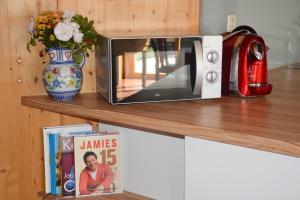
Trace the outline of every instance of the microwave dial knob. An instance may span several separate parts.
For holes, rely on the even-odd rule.
[[[212,70],[210,71],[206,74],[206,79],[208,83],[212,84],[216,82],[217,82],[218,78],[218,73],[215,71]]]
[[[212,50],[208,52],[206,57],[209,63],[213,63],[214,64],[218,62],[219,56],[219,55],[216,51]]]

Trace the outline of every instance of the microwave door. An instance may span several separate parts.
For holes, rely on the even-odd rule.
[[[125,45],[121,54],[115,54],[114,60],[116,68],[114,70],[119,74],[115,77],[116,89],[116,94],[115,103],[122,103],[169,100],[201,98],[203,77],[203,63],[202,42],[200,37],[190,37],[186,38],[149,39],[150,42],[146,49],[135,49],[138,51],[129,51]],[[136,40],[132,40],[131,43],[137,42]],[[119,42],[117,47],[120,48],[120,44]]]
[[[190,71],[191,85],[193,93],[193,95],[201,96],[201,91],[203,79],[202,75],[203,73],[203,54],[201,42],[199,40],[195,40],[193,43],[192,52],[192,57],[190,65]]]

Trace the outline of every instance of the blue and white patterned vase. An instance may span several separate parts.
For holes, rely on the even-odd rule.
[[[52,48],[47,50],[50,59],[50,63],[48,64],[46,68],[43,72],[43,80],[44,86],[48,94],[58,101],[68,101],[74,98],[79,92],[81,88],[82,84],[83,77],[82,72],[82,68],[84,64],[85,58],[83,54],[83,61],[79,65],[74,62],[70,49],[58,48]]]

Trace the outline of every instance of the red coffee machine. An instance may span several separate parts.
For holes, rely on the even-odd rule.
[[[239,26],[230,33],[223,33],[223,49],[222,72],[222,95],[235,94],[244,97],[248,97],[266,95],[270,93],[272,89],[272,85],[268,83],[267,56],[266,52],[267,48],[262,37],[258,36],[253,28],[246,26]]]

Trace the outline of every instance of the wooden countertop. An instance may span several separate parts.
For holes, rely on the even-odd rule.
[[[189,136],[232,144],[242,146],[299,157],[300,157],[300,70],[284,67],[270,70],[269,77],[270,83],[273,84],[273,90],[271,94],[267,96],[252,98],[224,97],[220,99],[168,102],[124,105],[111,105],[101,98],[94,93],[81,94],[76,97],[74,101],[66,103],[61,103],[53,100],[47,96],[30,96],[22,97],[22,104],[31,107],[50,111],[95,120],[106,123],[142,130],[175,136],[178,137]]]

